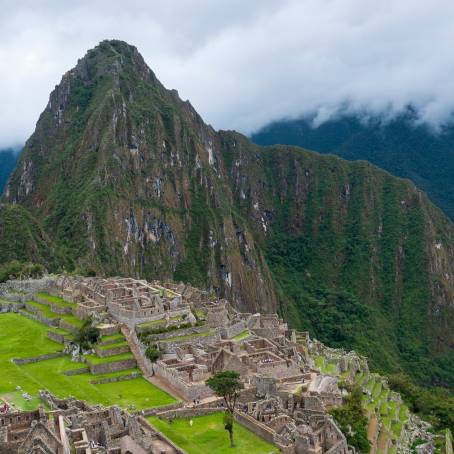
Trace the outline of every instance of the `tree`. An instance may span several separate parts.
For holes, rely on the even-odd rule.
[[[225,428],[229,433],[231,447],[235,447],[233,436],[233,430],[234,412],[236,403],[240,390],[243,389],[243,385],[240,381],[240,377],[239,373],[232,371],[224,371],[216,374],[207,380],[206,384],[214,391],[216,395],[223,398],[226,406],[226,411],[224,417],[224,422]]]
[[[83,321],[82,325],[76,334],[74,340],[81,348],[86,350],[90,348],[97,343],[100,337],[100,332],[98,328],[92,326],[92,321],[91,316]]]
[[[157,361],[160,358],[161,354],[159,350],[154,346],[148,346],[145,352],[145,356],[153,363]]]

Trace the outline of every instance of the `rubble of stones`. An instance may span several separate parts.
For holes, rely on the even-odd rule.
[[[184,284],[150,282],[128,278],[81,278],[57,276],[39,281],[19,282],[0,289],[0,296],[13,295],[10,310],[14,310],[33,293],[43,290],[76,304],[75,313],[79,318],[91,317],[105,333],[122,331],[145,378],[154,376],[182,402],[175,408],[149,410],[161,418],[188,417],[223,410],[222,399],[216,398],[205,383],[208,378],[221,371],[237,371],[245,387],[238,399],[235,417],[239,422],[287,454],[346,454],[355,452],[328,411],[341,405],[347,392],[338,386],[341,374],[343,382],[354,385],[357,373],[369,374],[366,359],[352,352],[330,349],[310,337],[308,333],[289,329],[286,323],[275,314],[246,313],[237,311],[228,301],[215,299],[208,293]],[[22,435],[15,440],[15,423],[8,424],[1,418],[1,440],[9,446],[27,446],[36,438],[33,434],[39,430],[48,434],[37,437],[59,446],[68,442],[77,447],[76,453],[104,452],[123,453],[125,443],[143,447],[158,436],[156,432],[148,433],[150,425],[142,418],[137,418],[117,409],[86,409],[77,404],[61,403],[50,396],[45,396],[56,412],[51,424],[38,412],[27,413],[27,417],[14,414],[11,418],[29,426],[27,435],[22,439],[26,429],[18,429]],[[411,433],[404,429],[398,448],[399,452],[410,452],[410,445],[416,436],[430,438],[425,427],[413,417],[414,426]],[[336,374],[322,374],[312,359],[319,355],[336,360]],[[151,364],[144,352],[151,344],[162,353],[157,361]],[[95,429],[83,424],[96,414],[101,415]],[[177,447],[169,445],[156,452],[176,452]],[[431,443],[427,443],[426,453],[432,451]],[[45,452],[66,452],[58,449]],[[65,404],[69,409],[62,413]]]

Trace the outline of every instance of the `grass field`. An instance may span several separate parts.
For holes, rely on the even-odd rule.
[[[242,340],[247,339],[251,334],[249,330],[244,330],[232,338],[233,341],[238,342]]]
[[[131,380],[98,385],[91,384],[90,380],[106,377],[102,375],[93,376],[87,373],[71,376],[62,375],[65,370],[83,368],[84,364],[71,362],[68,356],[19,366],[13,363],[10,359],[36,356],[61,350],[63,346],[48,339],[47,334],[48,327],[18,314],[8,313],[0,315],[0,396],[13,403],[20,409],[35,409],[39,402],[37,393],[41,389],[47,389],[54,394],[63,398],[71,395],[77,398],[85,400],[90,403],[100,403],[104,405],[111,405],[115,404],[125,408],[133,404],[138,409],[164,405],[174,402],[174,398],[164,392],[141,377]],[[31,401],[27,401],[21,396],[24,391],[34,397]],[[23,389],[19,391],[15,390],[18,385]],[[120,375],[117,373],[106,376]]]
[[[258,454],[277,453],[278,449],[273,445],[260,438],[244,427],[237,423],[234,424],[234,436],[236,447],[232,449],[230,445],[228,433],[224,428],[222,413],[216,413],[211,415],[196,417],[192,418],[193,424],[191,428],[188,419],[176,419],[169,423],[156,417],[149,417],[148,420],[158,429],[189,454],[205,454],[209,453],[224,454]]]

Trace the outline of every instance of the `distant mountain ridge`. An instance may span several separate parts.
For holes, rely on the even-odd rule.
[[[0,192],[2,192],[5,185],[9,177],[15,166],[18,159],[19,151],[18,149],[9,148],[7,149],[1,149],[0,152]]]
[[[394,175],[412,180],[419,188],[428,193],[429,197],[453,220],[454,216],[454,124],[442,127],[437,131],[425,124],[418,123],[417,113],[409,107],[405,112],[390,120],[385,121],[380,117],[371,117],[365,120],[356,115],[340,115],[313,128],[311,119],[284,120],[271,123],[252,135],[251,140],[262,146],[278,144],[294,145],[324,153],[332,153],[349,160],[366,160],[388,171]]]
[[[421,384],[454,386],[454,225],[413,183],[396,178],[367,162],[351,162],[289,146],[259,147],[242,135],[232,131],[216,131],[205,123],[188,101],[182,101],[175,90],[167,90],[148,67],[136,48],[120,41],[103,41],[67,72],[52,93],[4,191],[4,204],[20,206],[37,225],[26,238],[32,243],[43,236],[40,246],[48,240],[69,271],[185,281],[223,295],[248,312],[278,311],[295,327],[308,330],[322,341],[335,347],[353,348],[369,357],[372,366],[384,371],[405,371]],[[7,222],[0,234],[14,239],[14,222]],[[35,256],[48,259],[39,247]],[[22,211],[8,214],[26,219]]]

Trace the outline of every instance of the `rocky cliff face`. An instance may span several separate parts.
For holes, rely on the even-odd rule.
[[[104,42],[79,61],[76,67],[64,75],[60,85],[55,88],[5,192],[8,201],[25,205],[43,222],[50,234],[79,266],[103,273],[190,280],[196,284],[209,287],[255,310],[259,307],[270,310],[277,304],[271,277],[261,254],[256,248],[246,221],[236,214],[232,202],[232,195],[219,151],[219,138],[215,131],[204,123],[188,102],[181,101],[176,91],[168,91],[161,85],[135,48],[120,42]]]
[[[447,384],[454,339],[452,330],[453,304],[454,227],[411,183],[393,177],[367,163],[353,163],[289,147],[260,148],[235,132],[217,132],[203,122],[192,106],[161,85],[135,48],[119,41],[105,41],[80,60],[75,68],[67,73],[52,93],[4,193],[7,201],[25,206],[39,220],[62,254],[75,266],[105,274],[124,274],[152,278],[184,280],[226,296],[244,309],[265,311],[279,309],[293,325],[309,329],[323,341],[356,348],[370,355],[380,369],[411,369],[427,364],[436,369],[418,378]]]

